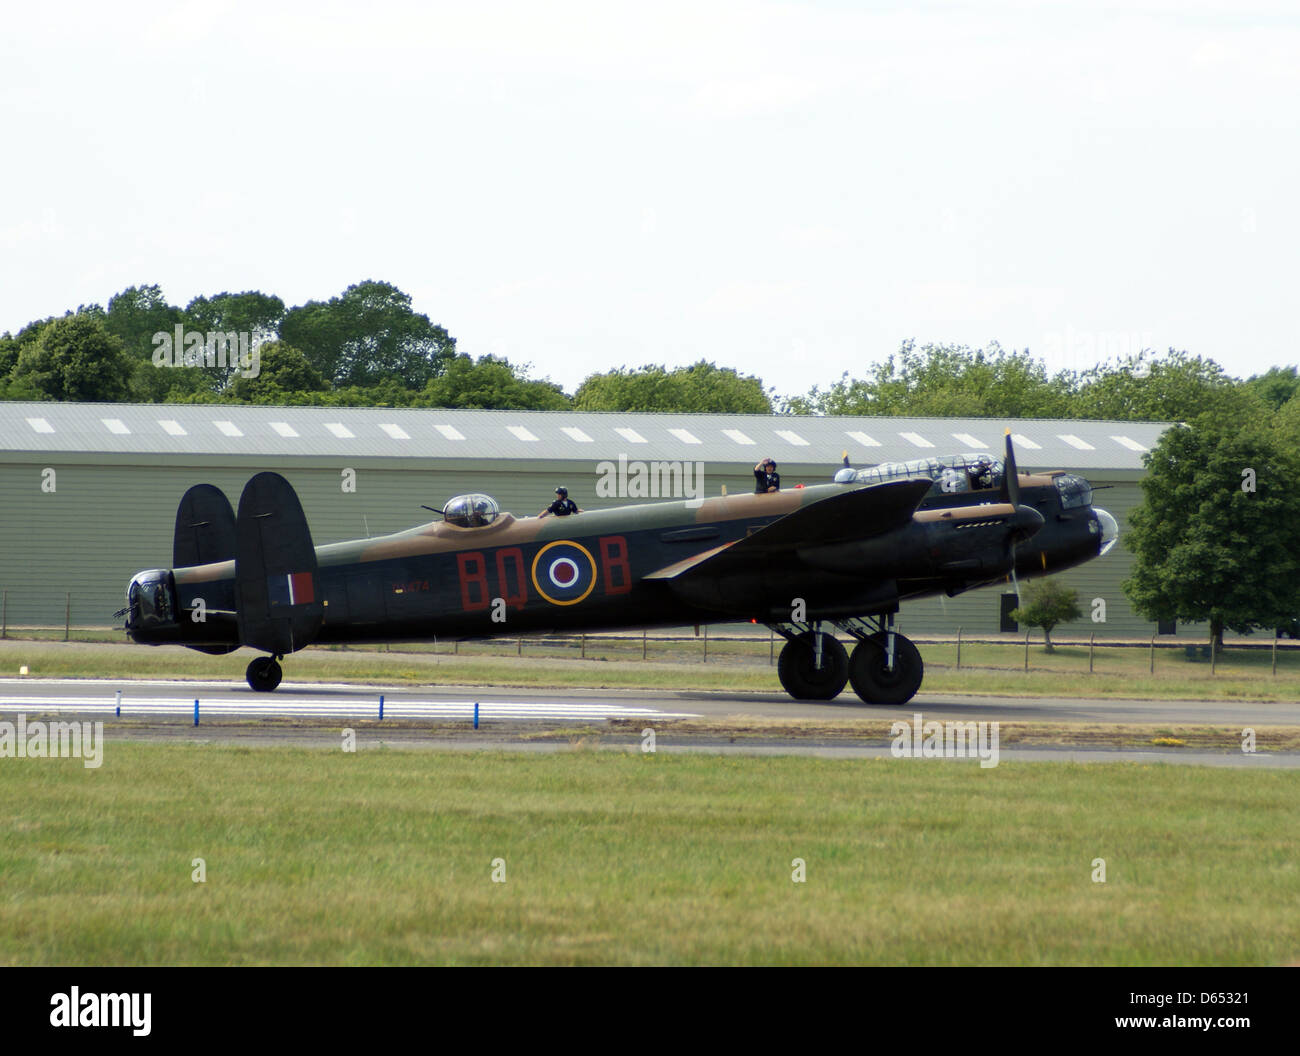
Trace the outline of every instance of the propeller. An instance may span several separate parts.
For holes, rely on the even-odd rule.
[[[1019,528],[1011,535],[1009,545],[1011,565],[1010,577],[1015,589],[1018,605],[1023,605],[1016,567],[1017,559],[1016,549],[1022,535],[1026,538],[1044,524],[1042,517],[1037,510],[1021,508],[1018,467],[1016,463],[1011,431],[1008,427],[1005,431],[1005,463],[1003,479],[1000,491],[1000,500],[1013,506],[1014,512],[1013,519]],[[1035,524],[1031,531],[1026,531],[1031,523]],[[1033,514],[1033,521],[1027,516]]]

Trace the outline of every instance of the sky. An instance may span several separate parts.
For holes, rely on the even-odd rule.
[[[872,3],[658,2],[202,3],[55,3],[7,8],[0,54],[0,331],[156,282],[174,305],[217,292],[260,289],[293,304],[326,299],[367,278],[393,283],[456,338],[460,352],[503,356],[572,391],[589,374],[626,365],[687,365],[702,358],[758,377],[783,396],[864,373],[908,340],[1029,350],[1055,372],[1171,346],[1214,359],[1238,377],[1299,362],[1300,13],[1290,1],[1140,0],[1130,3]]]

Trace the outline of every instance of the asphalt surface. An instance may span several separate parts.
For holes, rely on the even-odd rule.
[[[373,686],[285,682],[272,694],[255,693],[242,681],[201,682],[162,680],[0,678],[0,712],[29,711],[113,713],[121,689],[123,717],[191,715],[196,697],[202,714],[248,717],[302,717],[377,718],[381,695],[387,719],[471,719],[477,702],[481,721],[538,721],[689,717],[724,718],[739,716],[781,720],[910,719],[916,713],[938,720],[1107,724],[1300,725],[1300,702],[1099,700],[1040,697],[1019,698],[966,696],[923,691],[902,707],[867,706],[848,691],[832,702],[813,703],[794,700],[782,693],[694,691]]]
[[[797,754],[829,758],[879,758],[891,756],[889,745],[848,743],[841,738],[758,731],[742,737],[684,732],[672,720],[687,718],[834,722],[857,719],[946,721],[1115,725],[1300,726],[1300,703],[995,698],[921,693],[903,708],[867,707],[848,693],[831,703],[802,703],[777,693],[729,693],[700,691],[481,689],[286,683],[272,694],[255,693],[241,682],[0,678],[0,720],[47,715],[104,720],[108,739],[191,741],[338,748],[341,727],[355,725],[356,748],[565,751],[576,746],[618,751],[643,751],[642,727],[656,729],[655,751],[755,755]],[[1250,768],[1300,768],[1300,753],[1220,751],[1184,748],[1047,746],[1001,748],[998,761],[1174,763]],[[576,727],[600,736],[542,740],[537,735]],[[194,724],[194,700],[199,700],[199,725]]]

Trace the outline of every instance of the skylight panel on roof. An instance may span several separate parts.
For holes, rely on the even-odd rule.
[[[171,419],[158,419],[159,424],[169,435],[179,437],[188,435],[186,430],[181,426],[177,420]]]
[[[881,443],[862,431],[846,431],[847,435],[858,443],[864,446],[873,447],[883,446]]]
[[[46,418],[42,417],[29,417],[26,420],[31,428],[37,433],[48,434],[56,432]]]
[[[434,427],[446,440],[461,441],[465,440],[465,436],[457,429],[453,426],[448,424],[435,424]]]
[[[683,443],[690,444],[700,444],[702,441],[688,430],[681,428],[671,428],[667,431]]]
[[[1071,446],[1079,450],[1088,451],[1095,450],[1095,447],[1073,434],[1057,434],[1059,438]]]
[[[569,427],[561,427],[561,431],[575,441],[583,443],[589,443],[594,442],[590,436],[580,428],[571,426]]]
[[[614,429],[621,437],[630,443],[647,443],[648,441],[638,432],[631,428],[621,427]]]
[[[1012,434],[1012,439],[1015,445],[1025,448],[1036,450],[1041,449],[1041,445],[1029,439],[1022,434]]]
[[[112,433],[119,435],[129,435],[131,431],[120,418],[102,418],[101,420],[107,429]]]
[[[916,432],[908,431],[903,431],[898,434],[899,436],[915,446],[921,448],[934,448],[934,444]]]
[[[967,447],[973,449],[988,449],[988,445],[979,440],[971,434],[962,432],[964,433],[953,433],[954,438]]]
[[[391,438],[395,440],[407,440],[411,439],[410,435],[399,425],[391,423],[380,423],[380,428]]]
[[[540,439],[524,426],[518,425],[506,426],[508,431],[518,439],[525,442],[538,442]]]
[[[1129,449],[1136,452],[1145,452],[1149,450],[1148,448],[1136,441],[1126,436],[1112,435],[1111,439],[1119,443]]]
[[[794,446],[809,446],[808,441],[798,434],[790,430],[775,430],[775,434]]]
[[[742,445],[753,445],[755,442],[743,432],[737,429],[725,429],[721,432],[736,443]]]
[[[296,430],[286,422],[271,422],[270,425],[281,437],[288,438],[295,438],[299,436]]]
[[[213,424],[225,435],[229,437],[241,437],[245,434],[229,420],[213,420]]]
[[[355,434],[347,427],[341,423],[330,422],[325,424],[325,427],[336,437],[340,439],[348,439],[355,438]]]

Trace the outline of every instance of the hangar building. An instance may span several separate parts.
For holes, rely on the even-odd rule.
[[[1096,421],[951,419],[239,406],[22,403],[0,403],[0,587],[7,626],[63,626],[68,603],[76,626],[109,626],[135,571],[169,565],[176,504],[189,485],[204,481],[220,486],[236,507],[245,481],[269,468],[284,474],[300,494],[316,544],[394,532],[430,519],[422,505],[440,508],[454,494],[485,491],[516,515],[537,514],[561,484],[584,510],[658,499],[640,494],[657,464],[680,464],[684,473],[661,474],[681,497],[753,490],[753,465],[768,455],[777,461],[783,488],[830,481],[846,450],[854,467],[966,452],[1000,454],[1004,426],[1012,429],[1021,470],[1071,470],[1106,488],[1093,501],[1116,515],[1123,534],[1128,512],[1141,499],[1142,455],[1154,446],[1168,424]],[[1063,634],[1092,632],[1111,637],[1147,637],[1158,628],[1134,614],[1119,585],[1132,568],[1132,554],[1121,544],[1105,557],[1063,574],[1087,611],[1098,597],[1106,602],[1106,622],[1084,621],[1058,629]],[[1002,590],[990,586],[957,597],[905,603],[898,626],[907,633],[989,635],[1004,627]],[[1185,625],[1175,633],[1201,638],[1199,627]]]

